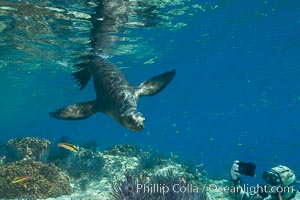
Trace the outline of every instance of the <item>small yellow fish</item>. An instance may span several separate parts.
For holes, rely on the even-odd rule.
[[[76,153],[78,153],[78,150],[76,146],[72,144],[64,143],[58,143],[57,146],[60,147],[67,149]]]
[[[33,178],[30,176],[23,176],[15,178],[12,182],[13,184],[18,183],[20,183],[24,181]]]

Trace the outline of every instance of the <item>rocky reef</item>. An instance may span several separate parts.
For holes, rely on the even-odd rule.
[[[229,185],[227,182],[209,180],[205,171],[195,168],[192,170],[187,166],[180,163],[176,155],[164,156],[156,150],[149,150],[145,151],[136,146],[128,144],[115,145],[102,152],[98,151],[95,144],[86,145],[82,144],[74,145],[69,141],[64,139],[57,142],[51,142],[45,139],[33,138],[10,139],[6,145],[1,145],[0,152],[0,199],[59,199],[63,200],[68,199],[90,199],[113,200],[127,199],[136,200],[140,199],[153,200],[161,199],[168,200],[185,200],[230,199],[229,195],[221,193],[212,193],[203,189],[205,184],[224,185]],[[162,190],[154,192],[147,189],[155,186],[162,186],[169,189],[169,191]],[[65,142],[67,149],[57,145],[58,142]],[[138,190],[139,185],[145,186],[147,190]],[[27,177],[23,180],[19,181],[20,177]],[[73,149],[68,148],[68,144]],[[189,191],[182,192],[184,189]]]
[[[98,180],[101,175],[103,166],[104,166],[105,160],[102,153],[97,151],[93,151],[93,150],[81,147],[78,147],[78,153],[74,153],[65,149],[59,148],[56,146],[52,146],[49,150],[47,162],[52,164],[67,172],[70,177],[76,180],[80,179]]]
[[[47,156],[48,148],[51,143],[49,140],[36,138],[26,137],[24,138],[12,139],[8,141],[6,150],[7,150],[8,157],[6,157],[7,161],[13,161],[27,159],[27,160],[44,161]]]
[[[207,200],[206,191],[203,186],[198,185],[194,182],[188,183],[184,177],[180,177],[173,174],[173,173],[170,169],[165,175],[159,174],[155,176],[148,177],[141,175],[135,178],[128,174],[125,175],[126,179],[125,181],[121,181],[113,184],[113,191],[112,195],[115,200],[125,199],[140,200],[140,199],[153,200]]]
[[[58,197],[64,195],[70,195],[72,191],[69,180],[68,176],[64,175],[59,168],[45,164],[40,162],[29,160],[21,160],[23,161],[18,161],[1,165],[0,166],[0,198],[7,198],[11,199],[16,198],[29,198],[34,199],[39,198]],[[14,182],[15,179],[19,177],[23,177],[28,176],[28,179],[23,181],[18,182]]]
[[[89,195],[88,198],[94,199],[99,198],[104,200],[121,199],[144,199],[148,200],[153,199],[161,199],[162,194],[158,193],[154,195],[149,192],[140,193],[140,192],[136,190],[137,184],[144,184],[150,186],[154,184],[167,184],[171,187],[172,184],[178,184],[182,186],[189,184],[200,187],[207,180],[205,172],[201,172],[197,170],[193,173],[188,172],[188,167],[178,163],[174,157],[165,157],[156,151],[144,151],[136,146],[128,144],[123,144],[121,145],[116,145],[106,150],[102,153],[102,157],[105,161],[105,162],[102,168],[102,172],[99,178],[98,184],[90,183],[86,191]],[[204,200],[206,196],[206,191],[195,193],[185,193],[186,197],[182,198],[183,193],[176,194],[169,191],[168,196],[164,195],[164,200],[173,199],[195,199]],[[75,188],[79,188],[79,184],[75,184]]]
[[[0,175],[0,198],[11,199],[15,198],[28,199],[35,199],[39,198],[44,199],[51,197],[58,197],[64,195],[71,195],[72,190],[69,177],[61,169],[50,163],[46,163],[51,143],[49,140],[44,139],[25,137],[27,138],[10,139],[6,145],[2,145],[1,150]],[[27,177],[22,180],[17,180],[23,178],[21,177]]]

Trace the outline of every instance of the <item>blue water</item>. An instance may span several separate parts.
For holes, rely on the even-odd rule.
[[[1,125],[0,132],[2,141],[17,137],[33,136],[56,140],[62,136],[68,136],[74,143],[95,140],[99,146],[99,150],[103,150],[113,145],[126,143],[133,144],[145,149],[150,146],[161,151],[166,155],[175,154],[183,161],[193,161],[195,165],[203,163],[202,169],[206,170],[211,178],[228,178],[228,171],[233,161],[237,159],[256,163],[258,178],[262,172],[277,164],[286,165],[295,170],[296,174],[300,174],[299,153],[300,107],[300,5],[298,1],[279,0],[269,1],[239,1],[211,1],[187,2],[187,4],[218,5],[215,9],[203,10],[192,8],[184,14],[172,18],[172,23],[181,22],[188,24],[177,30],[161,27],[132,29],[128,37],[142,37],[142,43],[149,44],[152,48],[138,48],[136,53],[116,56],[109,59],[116,65],[120,66],[130,82],[136,84],[162,72],[175,68],[177,73],[175,78],[166,89],[156,96],[142,98],[139,103],[139,108],[146,118],[146,129],[141,132],[132,132],[122,127],[111,118],[102,114],[97,114],[90,118],[82,121],[62,121],[50,118],[47,113],[68,104],[94,99],[95,95],[91,82],[84,91],[79,91],[70,75],[72,70],[71,65],[78,61],[76,54],[80,54],[80,41],[73,45],[64,41],[64,37],[73,32],[59,33],[56,39],[61,40],[61,44],[54,45],[36,46],[32,43],[29,48],[45,50],[46,55],[33,52],[29,55],[21,53],[12,46],[5,46],[6,39],[1,39],[0,82]],[[151,64],[143,64],[149,59],[156,56],[155,62]],[[65,64],[57,65],[60,60]]]

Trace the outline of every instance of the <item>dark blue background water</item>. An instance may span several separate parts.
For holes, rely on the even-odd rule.
[[[219,4],[219,8],[203,12],[197,9],[193,15],[178,16],[177,21],[186,21],[188,25],[177,31],[168,31],[161,28],[147,30],[137,30],[135,34],[141,34],[152,42],[157,52],[162,52],[163,56],[153,65],[143,67],[143,63],[134,62],[135,57],[125,56],[122,61],[132,68],[122,70],[130,82],[137,84],[146,79],[170,69],[175,68],[177,72],[175,79],[165,90],[156,96],[141,99],[139,105],[140,110],[146,117],[146,129],[141,132],[132,132],[123,128],[112,119],[102,114],[98,114],[84,121],[62,121],[49,118],[48,112],[72,103],[89,100],[95,97],[92,84],[83,91],[78,91],[68,72],[54,73],[50,74],[45,71],[15,71],[3,70],[0,75],[1,79],[0,91],[3,95],[1,103],[1,126],[0,133],[3,140],[21,136],[37,136],[55,140],[62,136],[67,136],[77,143],[92,140],[98,142],[100,151],[115,144],[130,143],[145,148],[149,145],[169,155],[174,152],[184,161],[193,160],[195,165],[203,163],[202,169],[206,169],[212,178],[223,178],[227,176],[230,165],[235,159],[256,162],[258,176],[265,170],[277,164],[287,165],[300,174],[299,154],[300,108],[300,7],[299,1],[277,1],[225,1]],[[119,56],[110,60],[115,63],[119,62]]]

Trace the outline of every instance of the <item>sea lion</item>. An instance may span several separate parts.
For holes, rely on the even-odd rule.
[[[71,105],[64,107],[48,114],[54,118],[70,120],[78,120],[87,118],[98,112],[102,112],[112,117],[125,127],[131,130],[139,131],[144,129],[144,122],[145,118],[143,116],[137,109],[137,105],[139,97],[144,96],[152,96],[163,90],[175,76],[175,70],[168,71],[143,82],[136,87],[131,85],[126,79],[124,75],[117,67],[100,57],[91,55],[87,57],[84,63],[79,64],[74,66],[80,69],[80,70],[72,74],[79,84],[81,90],[86,86],[92,75],[94,82],[94,86],[97,96],[96,100]]]

